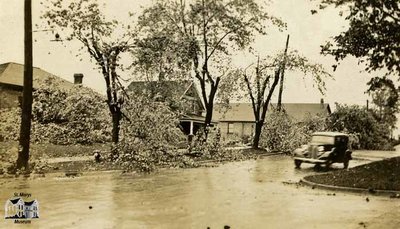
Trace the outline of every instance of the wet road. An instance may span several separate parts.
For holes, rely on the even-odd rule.
[[[149,175],[120,176],[116,173],[92,173],[76,178],[50,176],[38,179],[1,180],[0,202],[12,197],[14,192],[24,192],[29,193],[40,202],[40,219],[33,220],[29,225],[14,224],[12,220],[0,219],[0,228],[174,228],[223,228],[224,224],[234,228],[365,228],[399,228],[400,222],[400,200],[386,197],[370,197],[367,203],[365,195],[352,194],[320,190],[298,186],[294,183],[304,176],[315,172],[310,165],[302,165],[302,170],[295,170],[291,157],[281,156],[272,156],[257,160],[229,163],[217,167],[180,170],[167,170]],[[366,161],[354,161],[353,166]],[[4,208],[0,212],[4,217]]]

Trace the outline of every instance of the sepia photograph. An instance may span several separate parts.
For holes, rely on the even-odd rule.
[[[45,0],[0,0],[0,148],[0,204],[0,228],[76,228],[117,229],[121,228],[212,229],[321,229],[398,229],[400,223],[400,0]]]

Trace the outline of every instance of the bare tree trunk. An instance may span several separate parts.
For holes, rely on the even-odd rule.
[[[212,121],[213,112],[213,108],[215,96],[216,93],[218,88],[218,84],[215,85],[217,86],[212,86],[211,89],[209,96],[208,101],[206,108],[206,112],[205,123],[204,123],[206,127],[211,125]],[[219,80],[216,81],[219,82]]]
[[[117,108],[112,115],[112,121],[113,125],[112,132],[112,142],[116,144],[117,143],[119,142],[119,135],[120,127],[120,123],[122,116],[121,111]]]
[[[259,120],[257,122],[256,120],[255,126],[255,130],[253,142],[252,148],[255,149],[259,149],[259,143],[262,130],[263,124],[263,122]]]
[[[279,81],[280,72],[279,68],[275,73],[274,80],[269,90],[267,97],[264,101],[262,107],[258,108],[260,112],[260,108],[262,109],[261,114],[258,113],[259,117],[257,118],[256,119],[256,126],[255,133],[253,141],[253,145],[252,148],[254,149],[258,149],[259,147],[259,142],[266,115],[267,110],[268,112],[268,107],[270,103],[273,93]],[[262,93],[264,96],[265,89],[262,89],[263,93]],[[264,86],[266,82],[267,81],[264,81]],[[261,106],[260,102],[258,106]]]
[[[213,104],[211,103],[209,103],[207,108],[206,109],[205,124],[206,127],[211,125],[212,121],[213,111]]]
[[[280,82],[280,86],[279,90],[278,99],[277,110],[280,111],[281,111],[282,105],[282,98],[284,82],[284,75],[286,64],[286,57],[288,48],[289,40],[289,36],[288,34],[287,39],[284,54],[284,59],[282,64]]]
[[[24,34],[25,38],[24,51],[25,58],[24,63],[24,82],[23,93],[22,110],[20,132],[19,144],[18,157],[16,164],[16,168],[19,169],[25,168],[27,171],[29,168],[29,158],[30,136],[31,125],[32,109],[32,90],[33,86],[32,77],[33,73],[32,42],[32,4],[31,0],[25,0],[24,7],[24,23],[25,21],[24,30],[25,28]]]

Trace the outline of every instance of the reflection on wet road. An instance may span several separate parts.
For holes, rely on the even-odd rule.
[[[9,220],[0,220],[0,228],[72,228],[223,228],[224,224],[236,228],[362,228],[370,222],[398,209],[400,204],[400,200],[394,200],[387,197],[369,197],[370,201],[366,202],[366,196],[348,193],[335,193],[298,186],[294,183],[306,175],[315,173],[311,165],[304,165],[301,170],[294,169],[293,161],[287,156],[272,156],[257,160],[229,163],[217,167],[180,170],[167,170],[149,175],[122,176],[117,173],[94,173],[75,178],[67,178],[50,176],[40,179],[1,180],[0,202],[12,197],[14,192],[29,192],[40,202],[40,219],[35,220],[29,225],[18,225]],[[3,216],[5,209],[0,209]]]

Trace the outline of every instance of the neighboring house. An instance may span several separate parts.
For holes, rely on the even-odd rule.
[[[244,139],[253,136],[254,132],[255,125],[255,121],[252,104],[250,103],[234,103],[227,105],[215,104],[214,118],[218,121],[218,125],[221,131],[221,137],[226,139],[227,138],[235,136]],[[322,100],[320,103],[285,103],[281,105],[287,113],[291,117],[299,122],[308,116],[313,116],[317,115],[328,116],[331,112],[330,106]],[[274,107],[277,105],[272,103],[269,109]],[[269,112],[268,110],[267,116]]]
[[[22,98],[23,83],[24,65],[10,62],[11,63],[0,64],[0,109],[3,108],[17,107],[20,103]],[[60,78],[39,68],[35,67],[33,69],[33,89],[37,88],[39,82],[45,80],[49,78],[55,78],[58,80],[60,87],[67,88],[71,88],[73,85],[73,83]],[[83,74],[75,74],[74,76],[76,84],[82,83]]]
[[[128,90],[132,91],[136,93],[141,93],[149,96],[159,101],[163,101],[169,103],[170,107],[183,109],[184,115],[180,119],[180,126],[182,130],[186,135],[193,136],[200,127],[204,126],[205,117],[204,116],[205,107],[203,103],[197,88],[193,81],[187,80],[175,80],[171,81],[134,81],[128,86]]]

